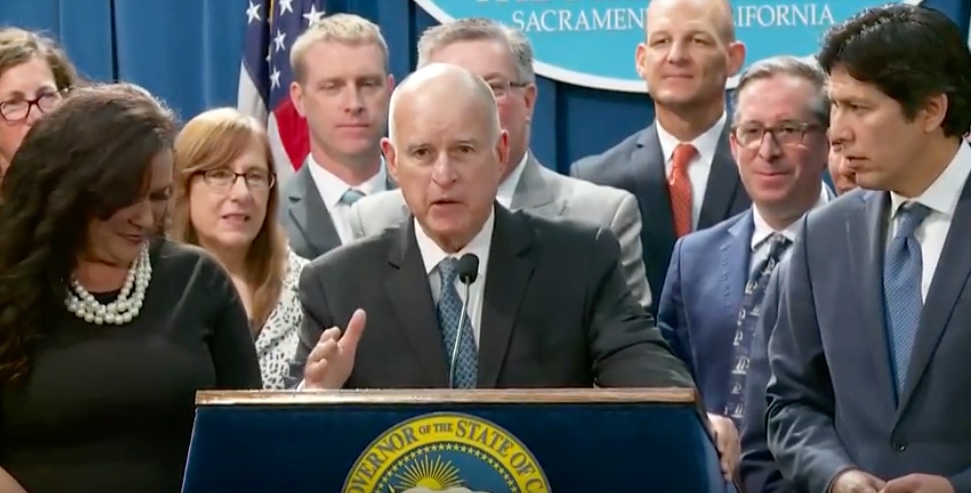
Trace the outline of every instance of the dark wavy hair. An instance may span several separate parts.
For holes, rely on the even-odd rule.
[[[899,3],[870,8],[831,28],[824,37],[817,59],[828,75],[836,68],[844,69],[854,79],[872,84],[899,104],[906,118],[911,121],[927,104],[928,98],[943,94],[947,99],[947,111],[941,126],[946,136],[959,137],[965,134],[971,125],[971,52],[957,24],[940,11],[930,8]]]
[[[55,316],[66,313],[64,306],[67,284],[86,239],[89,222],[95,218],[106,220],[119,210],[139,201],[147,195],[152,161],[159,153],[172,148],[176,129],[173,113],[144,89],[130,84],[110,84],[81,88],[75,91],[56,109],[40,118],[27,134],[0,186],[0,385],[14,385],[28,374],[33,344]]]

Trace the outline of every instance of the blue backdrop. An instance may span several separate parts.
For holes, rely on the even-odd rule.
[[[235,106],[242,46],[248,0],[2,0],[0,23],[43,30],[61,41],[82,72],[88,77],[99,80],[125,79],[144,86],[164,99],[186,119],[209,107],[220,105]],[[544,163],[563,171],[577,158],[604,150],[626,136],[646,126],[652,118],[651,106],[647,95],[598,91],[542,79],[533,127],[533,149]],[[329,10],[357,13],[380,24],[391,50],[391,68],[399,80],[414,67],[416,35],[436,22],[410,0],[328,0]],[[953,0],[926,0],[926,4],[943,10],[960,22],[967,33],[971,9],[971,1]]]

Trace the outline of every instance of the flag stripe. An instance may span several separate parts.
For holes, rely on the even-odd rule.
[[[300,116],[289,97],[289,87],[294,80],[289,61],[290,48],[296,39],[312,21],[320,18],[325,11],[325,0],[249,0],[245,13],[247,26],[240,72],[237,107],[243,112],[256,118],[266,125],[270,137],[278,178],[281,183],[300,167],[309,153],[309,134],[305,119]]]

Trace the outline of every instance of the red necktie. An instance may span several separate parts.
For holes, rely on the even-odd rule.
[[[670,197],[676,236],[681,237],[692,231],[692,191],[690,179],[687,170],[691,161],[697,154],[696,148],[690,144],[679,144],[674,151],[672,161],[672,168],[668,180]]]

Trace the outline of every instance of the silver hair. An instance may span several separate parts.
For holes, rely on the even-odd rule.
[[[499,42],[506,45],[512,57],[518,73],[519,80],[513,82],[530,83],[535,83],[535,73],[533,67],[534,54],[533,49],[529,41],[522,32],[489,19],[479,18],[467,18],[453,21],[429,28],[423,32],[418,42],[418,67],[422,67],[430,63],[434,52],[452,44],[460,42],[488,40]]]
[[[824,128],[828,128],[830,119],[830,102],[826,93],[828,80],[826,75],[814,60],[789,56],[775,56],[755,62],[740,75],[737,86],[734,92],[734,101],[737,109],[739,96],[745,87],[758,80],[768,79],[780,75],[786,75],[803,79],[811,83],[815,90],[815,96],[809,103],[809,111]]]

